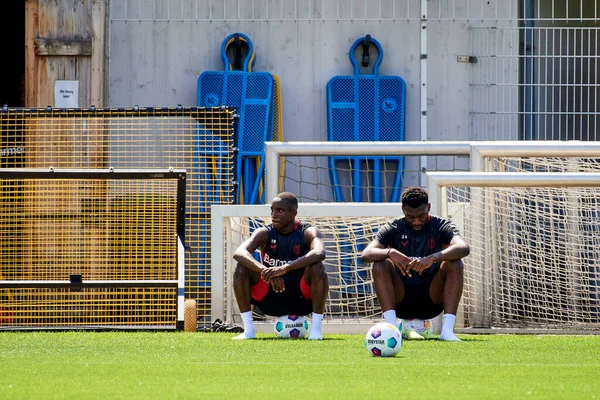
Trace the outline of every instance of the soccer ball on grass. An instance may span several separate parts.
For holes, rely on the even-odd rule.
[[[308,319],[304,316],[284,315],[276,318],[274,325],[274,330],[278,338],[294,339],[298,339],[306,337],[308,333],[308,326],[309,328]]]
[[[367,333],[365,342],[367,350],[372,356],[381,357],[393,357],[399,352],[402,346],[402,335],[399,329],[395,326],[386,322],[381,322],[372,326]]]

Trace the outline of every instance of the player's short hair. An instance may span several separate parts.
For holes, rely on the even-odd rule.
[[[417,186],[413,186],[406,189],[403,193],[401,197],[401,202],[403,206],[407,206],[413,208],[417,208],[425,204],[425,205],[429,203],[427,190]]]
[[[281,192],[283,193],[279,193],[276,197],[281,199],[283,201],[293,210],[297,210],[298,206],[298,200],[296,196],[293,193],[289,192]]]

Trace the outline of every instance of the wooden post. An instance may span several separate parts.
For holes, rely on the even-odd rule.
[[[92,42],[90,96],[91,104],[97,107],[104,107],[105,79],[105,35],[106,13],[106,4],[104,0],[95,0],[93,4],[92,13]]]
[[[37,0],[28,0],[25,2],[26,12],[26,33],[25,43],[26,51],[25,58],[26,62],[25,85],[25,107],[31,108],[38,106],[37,101],[37,89],[35,69],[36,62],[35,59],[35,51],[34,40],[36,35],[38,23],[38,13],[39,5]]]

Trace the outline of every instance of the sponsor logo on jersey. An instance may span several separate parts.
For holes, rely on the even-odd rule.
[[[265,252],[263,260],[263,264],[267,265],[271,267],[278,267],[283,266],[289,263],[289,262],[285,260],[281,260],[273,258],[272,258],[267,254]]]
[[[293,251],[295,255],[299,255],[300,253],[300,246],[301,245],[297,244],[293,246]]]

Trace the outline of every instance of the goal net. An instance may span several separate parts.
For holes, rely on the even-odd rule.
[[[480,173],[475,181],[472,173],[428,173],[430,193],[433,213],[450,217],[471,246],[471,254],[465,258],[465,286],[458,313],[457,328],[488,332],[586,332],[600,329],[600,181],[600,175],[587,173]],[[358,328],[381,318],[381,310],[375,295],[370,265],[361,262],[360,254],[385,222],[402,215],[400,204],[386,203],[301,203],[298,212],[299,218],[321,228],[327,252],[325,263],[330,285],[330,293],[326,308],[325,321],[341,332],[356,332]],[[257,227],[269,222],[269,206],[230,206],[213,206],[212,319],[221,318],[231,322],[240,322],[232,287],[232,278],[235,265],[232,256],[235,250]],[[496,175],[503,175],[503,180],[494,181]]]
[[[489,329],[542,330],[571,332],[600,330],[600,176],[596,173],[575,173],[563,172],[525,173],[521,172],[493,173],[429,173],[429,189],[433,210],[463,225],[463,235],[471,246],[471,255],[465,259],[465,286],[461,306],[464,326]],[[552,169],[560,165],[559,161],[540,160]],[[512,160],[508,165],[523,165],[523,161]]]
[[[55,170],[47,169],[0,169],[1,198],[0,251],[0,329],[88,329],[117,328],[172,329],[183,326],[185,183],[185,170],[119,170],[67,169]]]

